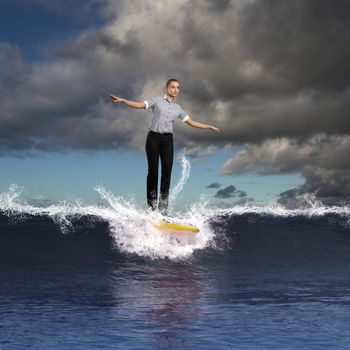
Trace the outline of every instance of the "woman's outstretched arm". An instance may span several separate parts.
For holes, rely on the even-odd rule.
[[[188,119],[184,122],[191,126],[197,128],[204,129],[208,129],[212,130],[216,132],[220,132],[222,130],[219,128],[217,128],[213,126],[200,123],[195,121],[190,118]]]
[[[137,109],[145,109],[145,103],[143,102],[138,102],[129,100],[115,96],[111,94],[109,95],[113,101],[114,102],[118,102],[123,103],[130,107]]]

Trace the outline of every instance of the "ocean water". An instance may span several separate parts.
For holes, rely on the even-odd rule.
[[[148,214],[137,205],[114,195],[102,187],[97,188],[104,203],[99,205],[88,205],[64,202],[43,206],[26,203],[15,186],[0,195],[0,349],[268,349],[350,349],[350,206],[326,207],[314,201],[302,208],[291,210],[269,203],[220,209],[210,207],[203,199],[182,212],[172,212],[176,219],[196,224],[201,230],[199,234],[176,237],[158,230],[148,224]],[[190,170],[183,165],[183,176],[172,195],[173,203],[183,187]]]

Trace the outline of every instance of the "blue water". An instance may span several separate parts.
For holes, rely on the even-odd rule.
[[[0,349],[239,349],[350,349],[350,233],[348,216],[335,210],[322,210],[313,215],[314,209],[301,214],[243,209],[202,215],[204,236],[198,242],[169,240],[157,237],[163,233],[138,231],[140,225],[135,215],[136,225],[116,224],[117,217],[128,214],[118,212],[113,220],[101,209],[101,215],[71,213],[68,224],[54,209],[38,212],[23,208],[7,210],[4,204],[0,218]],[[138,234],[144,238],[137,240]]]

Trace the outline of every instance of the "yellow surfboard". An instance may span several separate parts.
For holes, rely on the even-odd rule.
[[[158,229],[161,230],[172,232],[181,233],[197,233],[201,230],[195,226],[187,224],[177,223],[164,220],[152,219],[150,219],[151,224]]]

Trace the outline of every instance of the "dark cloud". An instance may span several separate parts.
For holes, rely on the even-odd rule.
[[[0,99],[2,107],[0,114],[0,148],[3,154],[10,153],[14,155],[19,155],[21,149],[23,154],[31,155],[33,151],[54,152],[71,148],[91,150],[114,149],[121,147],[128,147],[138,136],[136,124],[146,129],[145,111],[131,111],[112,104],[108,96],[111,86],[126,90],[128,76],[120,72],[113,72],[113,62],[104,62],[103,58],[99,57],[99,50],[103,50],[106,43],[103,38],[96,39],[96,33],[87,34],[83,33],[76,42],[79,53],[74,56],[67,44],[63,46],[56,61],[29,67],[24,65],[19,49],[9,44],[0,44],[0,61],[7,63],[7,69],[0,76]],[[124,64],[128,65],[128,58],[134,55],[129,44],[123,54],[127,59]],[[88,52],[88,41],[95,42],[94,51]],[[83,60],[81,53],[87,53]]]
[[[344,200],[350,199],[350,160],[349,156],[350,150],[350,136],[335,136],[319,135],[304,141],[286,138],[267,141],[259,145],[247,144],[244,150],[240,152],[224,164],[222,171],[224,175],[236,175],[249,172],[253,172],[264,175],[273,174],[280,174],[299,173],[304,176],[305,182],[302,186],[283,192],[279,201],[286,204],[298,203],[302,202],[311,195],[315,195],[317,199],[328,204],[334,204]]]
[[[11,84],[11,81],[18,77],[22,72],[24,64],[22,56],[19,48],[18,47],[5,42],[1,43],[0,41],[0,82],[2,81],[3,84]]]
[[[207,5],[209,10],[213,10],[219,12],[223,12],[228,10],[228,9],[231,5],[231,0],[219,0],[221,1],[213,0],[205,0],[205,4]]]
[[[223,189],[220,190],[219,189],[215,195],[216,198],[231,198],[235,196],[235,192],[236,190],[235,186],[231,185],[228,186]]]
[[[297,91],[305,89],[330,90],[338,91],[347,89],[349,85],[350,71],[349,61],[350,53],[347,37],[341,33],[349,32],[350,26],[350,3],[346,0],[335,1],[321,0],[305,1],[301,0],[287,1],[264,0],[266,1],[255,1],[244,8],[240,26],[240,42],[252,59],[258,59],[264,66],[286,82],[286,89]]]
[[[332,205],[338,205],[350,201],[350,176],[349,169],[343,170],[338,169],[332,170],[327,170],[323,168],[313,169],[312,168],[303,171],[302,173],[306,180],[304,184],[295,188],[282,192],[278,201],[280,203],[290,207],[296,207],[314,202],[316,200],[320,201],[325,204]]]
[[[104,50],[117,55],[121,58],[129,59],[136,56],[141,55],[142,51],[141,43],[136,38],[131,35],[133,34],[128,35],[127,41],[123,42],[101,31],[95,31],[87,31],[83,33],[73,42],[68,42],[57,49],[56,54],[58,58],[66,60],[75,59],[81,62],[82,56],[81,52],[89,52],[94,47],[95,49]],[[94,54],[90,54],[85,57],[85,60],[92,62],[98,58]]]
[[[347,37],[341,34],[350,31],[350,5],[348,1],[340,1],[336,3],[328,1],[256,1],[247,3],[239,12],[239,19],[233,20],[230,26],[236,45],[229,41],[226,47],[230,51],[231,67],[226,66],[223,61],[215,71],[211,69],[212,61],[219,62],[223,60],[216,56],[212,58],[201,51],[201,56],[208,68],[202,84],[197,81],[189,81],[191,94],[195,100],[200,100],[204,103],[213,99],[225,102],[224,114],[228,118],[221,121],[224,131],[221,136],[227,142],[260,142],[270,138],[283,137],[295,137],[306,138],[318,133],[337,134],[348,134],[350,130],[350,120],[347,115],[350,105],[350,47],[347,43]],[[225,50],[211,38],[214,34],[210,34],[206,47],[211,54],[215,53],[224,57]],[[199,30],[197,22],[193,21],[190,25],[187,38],[189,44],[194,41]],[[198,142],[202,139],[202,135],[197,135]],[[202,31],[200,35],[207,35]],[[228,33],[220,33],[224,36]]]
[[[109,100],[98,100],[110,92],[132,99],[141,100],[155,94],[163,94],[165,80],[171,76],[178,77],[183,85],[179,101],[193,119],[223,127],[221,134],[196,130],[178,124],[177,145],[205,150],[213,144],[221,146],[228,142],[234,144],[246,142],[257,144],[269,139],[283,137],[305,139],[319,133],[344,135],[350,132],[348,113],[350,102],[349,74],[350,70],[350,50],[345,33],[349,32],[349,2],[340,0],[336,2],[324,1],[210,1],[167,4],[160,2],[156,7],[153,1],[138,2],[136,7],[132,3],[109,0],[100,4],[100,12],[109,19],[100,29],[90,29],[54,47],[56,54],[51,61],[32,64],[24,69],[20,59],[16,67],[10,59],[5,59],[4,69],[11,72],[11,80],[1,81],[0,94],[1,111],[0,120],[1,139],[6,140],[1,146],[15,149],[22,144],[24,151],[37,145],[33,140],[44,137],[46,143],[56,143],[84,149],[114,149],[118,147],[130,147],[142,151],[147,123],[142,112],[115,106],[114,110],[108,107]],[[36,4],[58,12],[67,10],[67,6],[39,0],[32,0],[31,4]],[[19,48],[0,48],[1,56],[20,55]],[[93,9],[97,1],[90,1],[84,8]],[[169,14],[175,12],[177,21],[170,21]],[[17,139],[27,141],[15,145]]]
[[[219,198],[225,199],[226,198],[232,198],[237,197],[242,198],[247,196],[247,194],[246,192],[241,190],[237,190],[235,186],[234,185],[230,185],[218,191],[217,191],[214,197]],[[215,183],[211,185],[217,185],[219,184]],[[210,187],[213,188],[218,188],[216,187]]]
[[[207,187],[206,185],[206,188],[216,188],[214,189],[219,188],[221,187],[221,184],[216,182],[211,184],[210,183]]]

